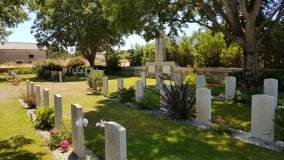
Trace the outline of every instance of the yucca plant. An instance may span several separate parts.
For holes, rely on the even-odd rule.
[[[162,81],[161,88],[165,94],[163,95],[154,91],[156,94],[160,95],[161,100],[164,102],[159,105],[162,107],[166,108],[168,112],[167,113],[168,116],[175,119],[187,119],[191,112],[193,107],[194,107],[195,103],[196,88],[189,84],[189,82],[181,82],[180,85],[175,86],[171,81],[169,86],[163,82]]]

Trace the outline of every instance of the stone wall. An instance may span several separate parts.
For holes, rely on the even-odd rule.
[[[186,75],[193,72],[200,74],[205,74],[207,83],[213,83],[215,84],[222,83],[225,79],[229,72],[237,71],[241,71],[243,69],[241,68],[231,68],[211,67],[201,68],[183,67],[178,67],[179,72],[183,75]],[[135,67],[122,67],[122,71],[126,72],[130,72],[135,74],[136,76],[140,77],[140,74],[143,70],[144,72],[144,66],[139,66]],[[155,74],[148,73],[147,76],[148,77],[155,78]]]

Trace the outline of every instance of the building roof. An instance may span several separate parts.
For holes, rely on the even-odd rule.
[[[47,48],[46,47],[40,48],[37,46],[37,43],[33,43],[21,42],[0,42],[0,50],[13,50],[11,49],[16,50],[36,50],[40,49],[47,50]]]

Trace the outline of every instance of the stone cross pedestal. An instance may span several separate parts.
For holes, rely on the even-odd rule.
[[[197,88],[196,93],[196,121],[202,123],[206,124],[210,124],[211,120],[211,90],[206,88]]]
[[[251,123],[251,136],[266,141],[273,142],[274,138],[274,128],[275,108],[275,98],[271,96],[265,95],[253,95],[252,98],[252,104]]]
[[[205,88],[206,86],[206,80],[205,75],[198,75],[197,78],[197,88]]]
[[[228,99],[233,99],[235,95],[236,85],[236,77],[230,76],[226,77],[225,78],[225,98]]]
[[[118,90],[123,89],[123,80],[124,79],[121,78],[117,79],[117,90],[120,91]]]
[[[40,85],[36,85],[36,107],[39,107],[40,105],[40,98],[41,100],[40,91]]]
[[[105,125],[105,159],[108,160],[126,160],[127,158],[126,136],[126,129],[122,126],[119,124],[115,122],[106,122]]]
[[[143,99],[144,93],[144,87],[142,81],[138,80],[137,80],[135,84],[135,97],[136,101],[139,101],[142,97]]]
[[[156,87],[159,88],[160,88],[162,84],[161,75],[163,74],[159,73],[156,73]]]
[[[58,94],[56,94],[55,96],[54,94],[54,99],[55,115],[55,128],[58,129],[60,128],[62,120],[62,96]]]
[[[80,159],[84,157],[84,138],[83,125],[79,126],[76,125],[76,121],[80,118],[83,118],[83,108],[78,104],[72,104],[71,106],[71,110],[72,128],[72,139],[73,151]]]
[[[103,93],[106,94],[108,93],[108,77],[103,77]]]
[[[143,84],[144,87],[146,87],[146,72],[141,72],[141,80]]]
[[[44,104],[45,106],[49,106],[49,90],[45,88],[43,90],[43,96]]]
[[[278,80],[276,79],[270,78],[268,79],[264,79],[264,95],[266,95],[273,96],[275,99],[275,106],[277,106],[278,96]]]

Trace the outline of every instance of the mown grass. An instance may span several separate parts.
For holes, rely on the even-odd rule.
[[[217,135],[211,132],[202,130],[191,126],[181,121],[177,121],[166,119],[162,119],[157,117],[153,114],[143,110],[132,108],[101,96],[88,95],[87,85],[85,81],[81,82],[66,82],[62,83],[42,82],[36,82],[42,87],[50,89],[50,101],[52,105],[54,93],[63,95],[63,118],[70,121],[71,117],[70,105],[73,103],[78,103],[83,106],[84,115],[89,121],[89,126],[84,129],[85,139],[85,144],[88,148],[92,148],[94,139],[98,136],[94,151],[101,159],[104,159],[104,132],[94,125],[101,119],[109,121],[114,121],[125,127],[127,131],[127,147],[128,159],[161,159],[165,160],[204,159],[264,159],[284,159],[284,154],[272,151],[238,141],[226,135]],[[212,101],[212,117],[219,115],[228,120],[236,126],[248,128],[250,121],[250,109],[249,105],[238,104],[230,102]],[[141,79],[136,77],[124,78],[124,86],[127,87],[134,85],[136,80]],[[116,77],[110,77],[109,86],[110,92],[116,92]],[[155,80],[149,79],[147,84],[154,85]],[[24,82],[20,87],[24,88]],[[24,120],[26,115],[22,113]],[[215,92],[219,93],[221,90]],[[21,129],[18,125],[17,128]],[[6,83],[5,85],[11,85]],[[150,92],[146,94],[152,94]]]

